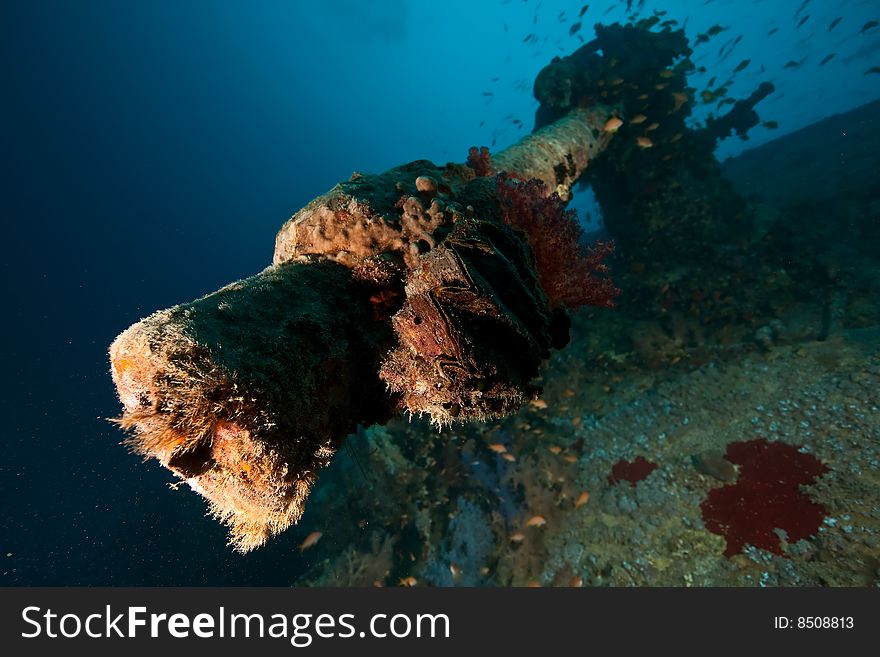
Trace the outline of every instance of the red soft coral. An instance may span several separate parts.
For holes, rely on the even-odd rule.
[[[472,146],[469,150],[469,154],[467,160],[467,165],[474,170],[478,177],[486,177],[491,175],[493,170],[489,148],[485,146],[479,148]]]
[[[614,242],[597,242],[591,249],[580,245],[581,230],[574,210],[566,211],[564,204],[556,193],[548,195],[544,183],[536,179],[526,181],[501,172],[496,178],[497,194],[501,207],[503,221],[514,228],[524,231],[534,254],[538,277],[552,307],[566,306],[572,308],[583,305],[613,307],[620,291],[606,275],[608,268],[603,260],[614,251]]]

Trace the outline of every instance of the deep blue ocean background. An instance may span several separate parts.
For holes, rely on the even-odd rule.
[[[537,104],[530,94],[535,74],[555,55],[567,54],[592,37],[592,23],[624,20],[626,1],[591,1],[579,34],[568,35],[583,2],[520,0],[245,2],[105,2],[4,2],[0,8],[2,63],[3,388],[0,403],[3,451],[0,468],[0,585],[217,584],[242,585],[290,584],[307,563],[295,548],[303,532],[288,532],[247,557],[230,551],[223,526],[204,516],[205,502],[192,492],[167,488],[173,477],[156,463],[143,464],[119,444],[123,435],[105,420],[119,412],[107,362],[106,347],[127,326],[154,311],[201,296],[270,264],[275,230],[300,207],[355,171],[377,172],[414,159],[463,161],[471,144],[507,147],[529,131]],[[880,16],[878,0],[811,0],[795,20],[801,0],[646,1],[642,15],[661,8],[686,25],[689,38],[719,22],[730,29],[696,50],[693,60],[721,81],[744,59],[752,59],[730,90],[734,97],[745,97],[763,80],[773,81],[778,92],[758,107],[763,120],[778,121],[778,130],[754,129],[751,141],[727,140],[719,150],[720,158],[880,97],[880,75],[864,73],[880,63],[880,30],[860,28]],[[739,34],[742,42],[720,63],[719,47]]]

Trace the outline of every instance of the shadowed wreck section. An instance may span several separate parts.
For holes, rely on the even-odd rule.
[[[112,374],[125,410],[118,424],[132,433],[127,443],[140,455],[156,459],[208,500],[212,514],[230,527],[230,543],[246,552],[298,521],[316,476],[356,426],[381,422],[397,411],[428,415],[436,425],[504,416],[541,393],[531,382],[551,348],[567,344],[569,322],[564,308],[550,307],[527,234],[503,221],[495,177],[482,177],[466,166],[451,163],[442,168],[422,159],[377,175],[355,174],[300,210],[278,232],[272,267],[196,301],[155,313],[122,333],[110,348]],[[570,186],[612,137],[599,129],[610,115],[607,107],[576,111],[498,155],[496,161],[518,177],[546,182],[528,188],[532,194],[551,194],[557,204],[570,197]]]
[[[357,421],[370,422],[385,420],[390,407],[375,374],[380,354],[392,344],[390,327],[373,319],[370,302],[359,292],[347,269],[329,262],[306,267],[293,264],[269,269],[198,300],[156,313],[124,331],[110,347],[111,372],[125,410],[118,423],[133,432],[127,443],[138,453],[156,459],[208,499],[212,514],[230,526],[231,543],[244,552],[300,519],[306,498],[320,468],[326,465]]]

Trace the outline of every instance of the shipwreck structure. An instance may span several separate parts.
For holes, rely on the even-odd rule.
[[[129,443],[136,452],[157,460],[208,500],[212,514],[229,526],[233,546],[247,552],[298,520],[318,474],[357,426],[381,422],[395,413],[427,414],[436,425],[504,416],[541,393],[533,382],[549,352],[568,343],[568,309],[579,304],[612,306],[618,293],[603,262],[611,247],[580,245],[577,225],[564,208],[577,181],[590,180],[609,215],[608,225],[630,261],[658,251],[645,234],[667,234],[666,256],[688,249],[679,234],[703,230],[691,206],[710,187],[722,195],[708,202],[737,214],[736,194],[722,184],[712,153],[718,131],[685,127],[693,92],[686,86],[690,51],[682,31],[650,25],[598,27],[597,38],[569,57],[555,60],[537,77],[535,92],[542,104],[535,132],[497,155],[473,148],[467,165],[418,160],[376,175],[357,173],[299,210],[278,232],[271,267],[195,301],[154,313],[124,331],[110,346],[111,373],[124,409],[118,424],[131,432]],[[669,191],[660,201],[671,206],[656,213],[657,199],[643,192],[663,183]]]

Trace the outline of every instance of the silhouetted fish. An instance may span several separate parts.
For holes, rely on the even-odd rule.
[[[581,8],[579,15],[579,18],[584,16],[583,15],[588,11],[590,5],[586,4]]]
[[[736,46],[742,39],[742,35],[739,35],[733,42],[729,49],[719,58],[719,63],[725,61],[727,58],[733,51]]]
[[[833,20],[830,24],[827,29],[828,32],[832,31],[841,21],[843,17],[837,17],[837,18]]]
[[[778,27],[774,27],[774,28],[769,31],[771,32],[768,32],[768,36],[771,36],[776,33],[779,29]]]
[[[859,32],[860,34],[880,25],[880,23],[876,20],[872,20],[865,23],[865,24]]]
[[[830,61],[835,57],[835,53],[832,53],[828,55],[820,62],[819,66],[823,66]]]
[[[778,127],[778,122],[774,121],[766,121],[762,123],[763,126],[769,129],[777,129]]]
[[[581,22],[577,22],[573,24],[572,24],[569,30],[569,35],[572,36],[577,33],[580,29],[582,24]]]
[[[803,24],[809,20],[810,16],[811,15],[807,15],[799,21],[796,27],[796,29],[800,28]]]
[[[802,10],[806,7],[810,0],[804,0],[804,1],[797,10],[794,15],[794,19],[795,17],[795,20]]]
[[[734,69],[734,73],[737,73],[743,70],[749,65],[751,60],[749,59],[745,59]]]
[[[870,68],[863,73],[863,75],[876,74],[880,74],[880,66],[875,66]]]

